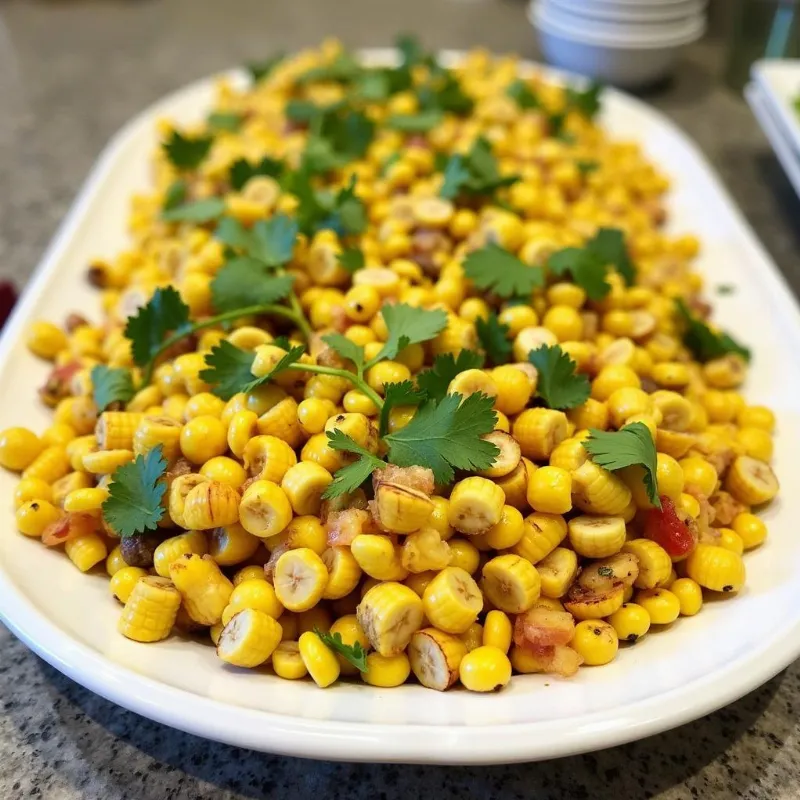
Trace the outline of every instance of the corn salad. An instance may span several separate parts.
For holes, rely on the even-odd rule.
[[[0,465],[21,474],[14,498],[18,531],[63,551],[81,572],[108,572],[111,593],[122,605],[119,632],[138,642],[160,642],[177,629],[209,635],[222,661],[324,686],[355,677],[383,689],[414,680],[429,688],[495,691],[519,674],[575,675],[580,667],[603,666],[655,628],[701,612],[704,597],[733,595],[745,585],[744,553],[763,544],[768,532],[757,511],[778,493],[771,462],[774,414],[741,396],[747,359],[736,349],[699,355],[687,339],[676,301],[704,326],[703,279],[692,268],[699,241],[665,233],[667,181],[632,142],[610,140],[585,108],[586,95],[519,74],[517,59],[473,51],[451,72],[405,47],[405,69],[363,72],[336,41],[280,61],[243,91],[221,79],[209,121],[177,132],[165,119],[159,133],[170,142],[153,156],[154,189],[132,199],[129,249],[89,265],[88,278],[99,290],[103,318],[34,323],[28,348],[54,366],[39,395],[54,412],[53,425],[38,435],[20,426],[0,433]],[[397,458],[390,442],[424,413],[417,399],[389,406],[393,384],[419,389],[448,355],[457,367],[446,379],[448,396],[490,404],[495,422],[482,436],[494,455],[482,468],[450,468],[451,480],[441,481],[433,460]],[[293,221],[300,226],[283,261],[275,255],[277,239],[261,243],[260,263],[291,280],[291,293],[246,315],[218,299],[239,247],[253,260],[258,236]],[[191,334],[166,325],[159,346],[143,357],[127,324],[166,287],[176,288]],[[160,464],[151,521],[131,531],[112,514],[115,489],[146,464]],[[647,489],[644,461],[617,469],[596,463],[592,437],[635,429],[653,444],[655,495]],[[631,274],[597,259],[605,281],[599,294],[577,267],[557,269],[555,254],[591,250],[609,228],[622,236]],[[253,386],[225,393],[207,371],[225,343],[246,360]],[[579,403],[560,400],[538,352],[557,352],[587,389]],[[390,309],[440,310],[442,323],[426,337],[416,328],[396,337]],[[354,130],[337,139],[326,127],[342,122],[354,107],[372,133],[359,151]],[[278,175],[276,163],[299,173],[315,159],[326,161],[304,188]],[[469,258],[479,253],[505,257],[482,279],[469,270]],[[359,462],[370,468],[347,492],[336,490],[341,474]],[[249,308],[256,277],[226,287]],[[119,393],[102,399],[98,366],[117,380]],[[351,368],[341,338],[361,351],[368,368]],[[291,369],[274,369],[299,344],[306,348]],[[347,221],[354,208],[364,215],[359,227]],[[518,290],[534,272],[542,283]],[[359,449],[333,446],[339,435]],[[523,283],[503,290],[502,277]],[[339,335],[335,348],[321,336]]]

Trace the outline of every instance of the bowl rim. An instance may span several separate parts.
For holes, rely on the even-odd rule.
[[[664,23],[677,24],[699,14],[703,14],[706,6],[705,0],[683,0],[670,6],[616,6],[609,2],[587,4],[585,0],[546,0],[546,4],[556,10],[575,15],[576,20],[583,19],[588,22],[603,24],[615,24],[648,25]]]

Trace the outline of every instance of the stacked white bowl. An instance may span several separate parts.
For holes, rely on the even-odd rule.
[[[529,19],[538,32],[542,50],[546,59],[553,65],[589,76],[602,82],[629,87],[642,86],[665,78],[672,70],[682,47],[700,38],[705,31],[706,22],[705,15],[706,0],[530,0]]]

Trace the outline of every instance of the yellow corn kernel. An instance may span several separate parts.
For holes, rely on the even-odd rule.
[[[639,572],[633,586],[639,589],[652,589],[663,585],[669,577],[672,570],[672,561],[668,553],[654,541],[647,539],[633,539],[626,542],[622,548],[622,552],[634,554],[638,560]]]
[[[102,450],[133,449],[134,433],[145,415],[138,413],[105,411],[99,416],[95,429],[95,435],[98,447]]]
[[[112,593],[118,600],[124,604],[128,601],[137,582],[148,575],[146,570],[138,567],[124,566],[113,574],[110,581],[110,589]]]
[[[352,647],[357,643],[366,651],[369,647],[369,641],[360,624],[355,613],[351,613],[341,617],[324,629],[333,635],[338,634],[341,638],[343,644]],[[355,675],[360,671],[341,655],[336,654],[340,665],[341,673],[345,675]]]
[[[575,425],[576,429],[582,429],[595,428],[601,430],[607,430],[609,423],[609,411],[608,406],[604,403],[592,398],[588,398],[582,405],[567,411],[566,414],[568,420]],[[551,465],[561,465],[553,463],[551,453]]]
[[[741,455],[736,458],[730,466],[725,481],[725,488],[734,498],[747,505],[757,505],[765,503],[773,499],[776,495],[779,489],[778,481],[770,466],[764,462],[747,455]]]
[[[601,666],[609,663],[615,658],[618,651],[619,642],[617,633],[614,627],[610,624],[601,620],[584,620],[576,625],[574,635],[570,645],[581,657],[586,666]]]
[[[298,642],[300,655],[307,670],[317,685],[321,688],[325,688],[335,682],[340,674],[340,666],[336,655],[325,645],[317,634],[311,631],[307,631],[301,635]]]
[[[477,622],[473,622],[466,631],[458,636],[458,638],[466,648],[466,652],[470,652],[483,644],[483,626]]]
[[[567,470],[554,466],[543,466],[536,470],[530,477],[527,492],[528,503],[533,507],[534,511],[553,514],[564,514],[572,509],[572,499],[571,495],[572,481],[571,474]]]
[[[299,645],[296,641],[282,641],[272,654],[272,664],[273,670],[278,677],[289,680],[295,680],[300,679],[306,676],[308,672],[300,654]]]
[[[485,646],[492,646],[498,648],[504,653],[508,653],[512,642],[513,634],[513,626],[510,619],[504,612],[497,610],[492,610],[487,613],[483,629],[483,635],[482,644]]]
[[[41,479],[35,478],[22,479],[17,485],[14,494],[14,507],[18,508],[28,501],[37,500],[52,502],[53,498],[51,486]]]
[[[258,429],[257,425],[258,417],[253,411],[247,410],[240,410],[233,414],[228,424],[227,435],[227,444],[232,453],[238,458],[243,458],[247,445],[255,436]]]
[[[528,508],[527,495],[527,488],[531,475],[537,467],[528,459],[523,457],[517,467],[507,475],[495,480],[497,484],[504,491],[505,503],[523,512]]]
[[[277,546],[284,545],[289,549],[308,548],[321,556],[328,547],[326,528],[316,516],[301,516],[293,518],[289,524],[279,536],[266,542],[267,546],[271,548],[274,541]]]
[[[242,452],[244,466],[251,476],[258,479],[278,483],[282,481],[289,468],[297,464],[297,458],[292,448],[283,440],[274,436],[260,435],[249,440]]]
[[[68,494],[76,490],[91,488],[94,482],[91,476],[84,472],[71,472],[56,481],[52,485],[52,502],[56,505],[63,507]]]
[[[107,498],[109,493],[107,488],[82,488],[71,491],[65,496],[63,507],[66,512],[100,512],[103,503]]]
[[[169,566],[170,577],[181,595],[184,607],[192,620],[203,625],[213,625],[221,621],[223,611],[228,603],[234,586],[222,573],[211,557],[206,555],[184,554],[175,559]]]
[[[651,621],[648,612],[640,605],[626,602],[608,618],[608,622],[612,625],[619,639],[630,643],[634,643],[644,636],[650,629]]]
[[[207,543],[205,535],[200,531],[195,530],[184,532],[178,535],[165,539],[156,546],[153,556],[153,565],[157,574],[162,577],[169,577],[169,566],[181,556],[193,554],[204,556],[207,552]]]
[[[505,502],[505,495],[502,489],[493,481],[477,476],[472,476],[459,481],[454,487],[451,493],[448,510],[448,520],[450,525],[457,530],[468,535],[475,535],[484,533],[500,522]]]
[[[235,586],[221,617],[221,622],[225,625],[240,611],[246,609],[256,609],[276,619],[280,618],[284,611],[284,607],[280,602],[272,585],[262,579],[252,579],[241,582]]]
[[[540,595],[541,587],[539,574],[536,568],[526,558],[510,553],[492,558],[483,566],[481,587],[484,594],[492,605],[507,613],[518,614],[530,609]]]
[[[182,427],[179,438],[180,450],[187,459],[194,464],[200,465],[214,457],[223,455],[227,448],[226,429],[220,419],[209,415],[201,415],[190,420]]]
[[[23,503],[16,511],[15,517],[18,530],[26,536],[35,537],[40,537],[48,525],[57,522],[62,516],[62,511],[46,500],[31,500]]]
[[[631,491],[622,479],[616,475],[598,466],[593,461],[587,461],[572,473],[573,485],[573,501],[576,506],[587,513],[606,515],[612,515],[621,514],[628,506],[632,498]]]
[[[180,438],[182,427],[181,423],[168,416],[142,416],[133,434],[132,445],[133,450],[136,455],[143,455],[160,445],[165,459],[169,462],[175,461],[180,454]]]
[[[273,653],[281,642],[282,632],[281,626],[274,618],[255,608],[246,608],[237,612],[223,628],[219,636],[217,647],[217,655],[225,662],[243,668],[254,668],[264,663]]]
[[[465,632],[476,619],[483,605],[482,596],[477,584],[465,570],[450,566],[441,571],[427,586],[422,598],[426,617],[434,626],[446,632],[457,634]]]
[[[495,401],[495,408],[502,413],[512,415],[520,413],[528,404],[535,388],[535,383],[526,372],[512,365],[505,365],[494,368],[490,374],[496,388]]]
[[[99,475],[110,475],[119,467],[132,461],[134,457],[132,450],[120,449],[115,450],[99,450],[87,453],[83,456],[82,461],[83,469],[87,472]]]
[[[736,439],[742,450],[744,455],[750,456],[764,462],[768,462],[772,460],[774,446],[770,433],[760,428],[754,427],[744,427],[739,429],[736,435]]]
[[[273,574],[273,583],[277,597],[285,608],[293,612],[302,612],[314,607],[321,599],[328,581],[328,571],[320,556],[308,548],[297,548],[283,553],[276,562]]]
[[[305,433],[309,435],[319,434],[325,429],[325,425],[329,417],[334,413],[335,407],[330,401],[312,397],[302,401],[298,406],[298,419]]]
[[[283,440],[293,448],[299,447],[305,437],[297,417],[298,403],[291,397],[286,397],[259,417],[257,422],[259,433],[263,435],[271,435]]]
[[[119,570],[127,566],[127,564],[122,555],[121,546],[117,544],[109,553],[106,560],[106,571],[111,578]]]
[[[233,581],[234,587],[246,580],[266,580],[266,577],[263,566],[259,565],[249,565],[239,569],[234,575],[232,581]]]
[[[567,417],[563,412],[542,408],[523,410],[513,423],[512,430],[513,437],[518,441],[523,455],[533,460],[547,460],[556,446],[562,442],[567,436]]]
[[[187,528],[202,530],[236,524],[239,519],[239,509],[240,495],[234,488],[218,481],[207,480],[200,483],[189,491],[185,498],[183,512],[183,518]]]
[[[248,533],[240,524],[236,523],[231,525],[217,527],[209,533],[208,542],[208,554],[221,566],[233,566],[241,563],[252,557],[257,550],[261,542],[259,538]]]
[[[342,546],[334,546],[326,549],[322,554],[321,558],[328,572],[328,579],[322,597],[329,600],[341,599],[354,591],[360,580],[362,572],[357,560],[349,548]]]
[[[640,590],[635,597],[635,602],[646,610],[653,624],[669,624],[675,621],[680,613],[680,601],[670,590],[659,588]]]
[[[736,419],[737,423],[740,427],[756,427],[771,433],[775,427],[775,416],[771,410],[763,406],[746,406],[738,411]]]
[[[411,670],[411,664],[408,656],[404,652],[391,656],[383,656],[378,653],[370,653],[366,658],[367,670],[361,673],[362,680],[369,685],[384,688],[391,688],[402,685],[409,677]]]
[[[49,360],[55,359],[59,352],[67,348],[68,340],[66,333],[52,323],[43,321],[37,321],[31,325],[26,341],[28,349],[41,358]]]
[[[698,583],[690,578],[681,578],[674,581],[669,588],[670,592],[678,598],[680,609],[681,616],[694,616],[701,610],[703,603],[702,589]]]
[[[69,472],[70,464],[65,448],[58,446],[52,446],[44,449],[22,472],[22,479],[35,478],[43,480],[48,484],[52,484]]]
[[[525,518],[523,535],[519,542],[511,550],[534,564],[536,564],[552,552],[567,537],[567,523],[561,515],[544,514],[536,512]]]
[[[459,666],[459,677],[462,685],[470,691],[481,692],[491,692],[499,690],[510,681],[512,672],[512,665],[507,655],[501,650],[495,647],[485,646],[480,646],[465,655]]]
[[[68,461],[69,466],[76,471],[83,470],[83,456],[91,452],[96,448],[96,444],[94,435],[88,435],[86,436],[78,437],[70,441],[64,448]]]
[[[333,480],[332,474],[317,463],[302,461],[288,468],[281,482],[281,487],[289,500],[295,513],[299,515],[315,515],[319,514],[323,492]]]
[[[738,534],[742,541],[745,551],[762,544],[767,535],[767,529],[765,524],[760,518],[753,514],[744,512],[737,514],[732,523],[733,530]]]
[[[173,584],[167,579],[154,576],[145,576],[136,582],[123,610],[118,627],[119,632],[127,638],[140,642],[154,642],[162,640],[169,636],[181,605],[181,596]]]
[[[572,519],[568,522],[568,532],[570,543],[578,554],[590,558],[603,558],[619,552],[625,542],[626,536],[626,530],[624,518],[614,516],[580,516]]]
[[[353,556],[361,569],[368,575],[378,580],[389,581],[402,581],[408,576],[408,570],[403,566],[401,546],[393,543],[389,536],[376,534],[359,534],[353,540],[350,547]]]
[[[741,556],[744,551],[744,543],[737,533],[731,529],[722,527],[716,529],[718,536],[717,544],[722,547],[731,551]]]
[[[378,412],[378,408],[372,400],[361,392],[357,390],[349,390],[344,396],[342,400],[342,405],[347,412],[354,413],[360,413],[368,417],[376,416]]]
[[[710,590],[728,593],[737,592],[742,588],[745,580],[745,567],[741,556],[736,553],[719,546],[699,543],[686,560],[686,574],[701,586]]]
[[[44,449],[45,443],[31,431],[22,427],[14,427],[0,432],[0,464],[3,468],[19,472],[29,467]]]
[[[522,513],[511,505],[505,505],[502,511],[500,521],[486,533],[487,544],[495,550],[504,550],[515,546],[523,536],[525,527]]]
[[[184,417],[187,422],[192,419],[199,416],[210,416],[220,418],[225,407],[224,401],[209,392],[202,392],[192,396],[187,403],[184,413]]]
[[[552,552],[536,563],[536,568],[540,576],[541,588],[541,595],[547,598],[559,598],[564,596],[575,579],[578,573],[578,559],[576,553],[570,549],[557,546]]]
[[[458,538],[454,538],[448,541],[448,545],[450,549],[450,561],[449,566],[461,568],[469,574],[474,574],[477,570],[480,564],[480,552],[473,543],[465,539]]]
[[[420,628],[424,614],[423,601],[412,589],[397,582],[389,581],[374,585],[364,594],[357,608],[357,618],[372,648],[383,656],[391,656],[402,652],[408,645],[413,634]],[[429,584],[426,594],[431,589]]]
[[[292,519],[292,510],[290,502],[286,495],[279,485],[271,481],[258,479],[249,486],[242,497],[239,507],[239,520],[243,528],[248,532],[261,538],[266,538],[277,535],[283,531]]]

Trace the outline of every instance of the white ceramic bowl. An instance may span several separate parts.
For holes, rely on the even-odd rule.
[[[630,88],[645,86],[668,76],[673,69],[682,47],[700,38],[705,31],[705,20],[701,17],[686,24],[683,30],[674,34],[669,38],[626,36],[622,34],[612,35],[599,35],[591,30],[566,26],[557,22],[541,6],[535,5],[530,8],[529,20],[537,30],[543,54],[548,62],[558,67],[594,78],[604,83]]]
[[[705,0],[677,0],[673,2],[659,4],[646,2],[637,4],[621,3],[616,0],[548,0],[547,6],[567,12],[588,20],[623,22],[655,23],[665,21],[681,21],[703,12],[706,5]]]

